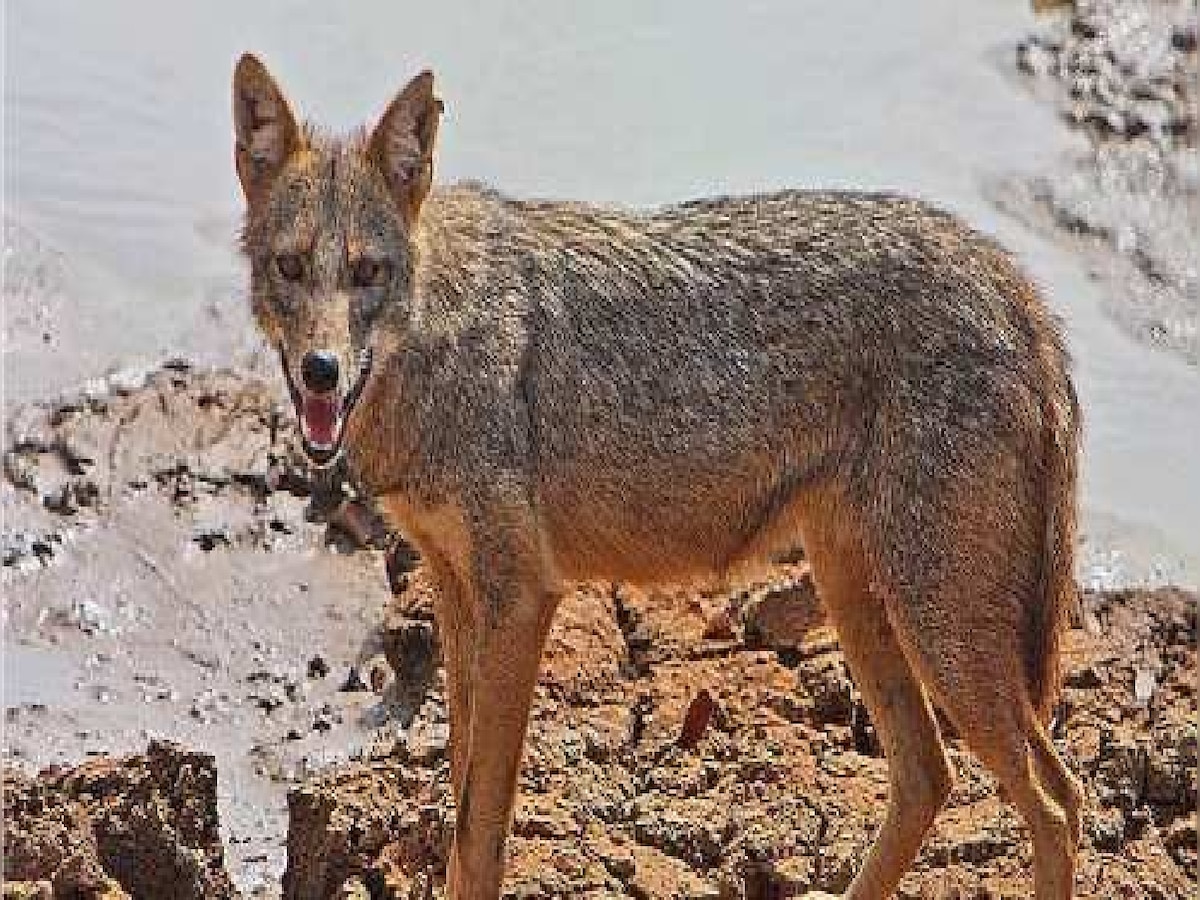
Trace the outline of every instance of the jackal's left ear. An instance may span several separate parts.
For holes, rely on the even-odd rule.
[[[412,227],[432,183],[433,151],[442,104],[433,94],[433,73],[426,70],[415,77],[391,103],[369,139],[368,152],[382,172],[407,224]]]

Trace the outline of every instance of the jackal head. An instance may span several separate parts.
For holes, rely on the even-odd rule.
[[[395,98],[369,136],[365,131],[344,139],[331,138],[297,122],[279,87],[259,60],[247,53],[237,63],[233,83],[236,169],[248,204],[242,246],[250,264],[252,309],[258,325],[279,353],[285,377],[298,416],[305,451],[317,465],[331,465],[340,455],[346,424],[371,373],[376,340],[385,322],[402,325],[409,311],[414,260],[414,237],[421,206],[432,183],[433,149],[442,104],[433,95],[433,77],[428,71],[417,75]]]

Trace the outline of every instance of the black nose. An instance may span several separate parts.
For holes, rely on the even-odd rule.
[[[338,386],[339,368],[337,357],[331,352],[323,350],[307,352],[301,361],[301,377],[306,388],[315,393],[322,393],[334,390]]]

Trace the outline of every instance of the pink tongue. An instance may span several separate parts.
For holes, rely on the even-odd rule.
[[[337,418],[336,394],[332,392],[305,396],[303,413],[309,440],[315,444],[328,446],[334,443]]]

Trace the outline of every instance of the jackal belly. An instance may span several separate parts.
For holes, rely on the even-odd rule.
[[[745,569],[764,564],[774,552],[794,546],[806,497],[830,475],[823,440],[809,441],[793,433],[786,447],[778,438],[764,442],[740,458],[675,455],[636,466],[615,466],[594,458],[566,466],[544,466],[538,492],[541,519],[554,564],[563,577],[575,580],[610,579],[643,584],[725,581]]]

